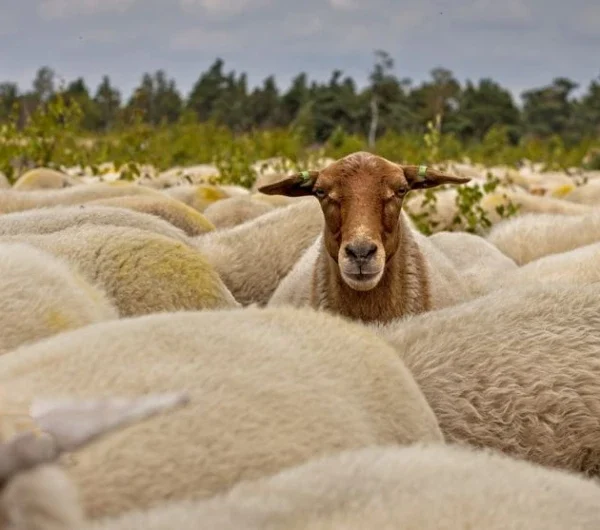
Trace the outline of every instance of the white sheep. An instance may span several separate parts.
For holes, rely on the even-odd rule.
[[[189,397],[184,392],[165,394],[153,394],[132,398],[106,398],[78,401],[66,399],[58,403],[51,403],[41,400],[34,402],[29,410],[7,410],[3,407],[0,422],[4,428],[15,413],[31,425],[34,429],[21,430],[12,435],[4,436],[0,444],[0,519],[4,528],[15,530],[82,530],[86,522],[76,487],[61,468],[57,461],[62,454],[76,451],[116,430],[121,429],[173,408],[184,406],[189,402]]]
[[[550,284],[563,283],[582,285],[594,283],[600,283],[600,242],[598,242],[565,252],[552,254],[530,262],[514,270],[508,270],[497,276],[494,280],[489,282],[489,289],[500,289],[507,287],[526,286],[541,282]]]
[[[87,224],[101,226],[106,225],[132,228],[144,230],[165,236],[188,244],[190,240],[185,233],[168,222],[151,215],[122,208],[103,206],[92,206],[88,203],[82,205],[36,208],[8,214],[0,215],[0,236],[4,236],[24,234],[47,234]]]
[[[307,305],[364,321],[388,321],[405,315],[423,312],[463,301],[470,295],[455,267],[426,237],[409,225],[401,209],[405,194],[414,189],[430,188],[446,183],[462,183],[468,180],[443,174],[426,167],[402,166],[370,153],[358,152],[343,158],[321,171],[304,172],[259,189],[261,193],[294,196],[313,195],[319,200],[325,219],[324,229],[272,295],[268,305]]]
[[[184,389],[190,396],[190,405],[166,416],[136,425],[82,450],[68,470],[81,492],[86,512],[93,518],[114,515],[136,508],[145,508],[168,499],[199,499],[223,492],[241,480],[262,477],[322,454],[377,444],[408,444],[420,441],[442,441],[437,421],[421,392],[393,348],[359,324],[308,309],[242,308],[238,309],[154,314],[91,325],[72,332],[67,332],[0,356],[0,383],[6,394],[22,396],[42,395],[50,400],[54,395],[84,398],[109,392],[124,395]]]
[[[518,265],[510,258],[504,254],[496,247],[480,236],[464,232],[451,232],[443,231],[432,234],[428,240],[443,252],[446,256],[460,272],[461,277],[474,297],[487,293],[494,287],[499,276],[509,273],[518,269]]]
[[[584,205],[595,206],[600,205],[600,180],[592,180],[576,188],[564,196],[564,199],[571,202]]]
[[[122,182],[109,183],[87,184],[61,189],[25,191],[13,190],[0,190],[0,213],[8,213],[49,206],[81,204],[90,201],[102,198],[129,195],[153,195],[160,194],[160,192],[143,186],[127,184]]]
[[[211,232],[193,239],[193,243],[202,253],[215,269],[238,302],[245,306],[251,304],[265,305],[281,281],[290,271],[300,257],[322,230],[324,222],[319,204],[315,201],[304,198],[295,204],[274,210],[236,227]]]
[[[110,302],[103,291],[87,281],[77,272],[71,269],[66,262],[48,253],[23,243],[0,243],[0,321],[2,325],[0,336],[0,355],[21,345],[32,343],[55,334],[94,323],[118,318],[117,310]]]
[[[200,252],[192,246],[161,235],[137,229],[113,226],[98,226],[87,224],[47,234],[22,234],[10,236],[0,236],[0,242],[25,242],[64,259],[86,279],[102,287],[118,310],[121,317],[161,311],[188,310],[211,308],[231,308],[239,305],[214,269]]]
[[[205,501],[166,502],[151,509],[131,512],[118,518],[96,521],[86,526],[84,530],[165,530],[171,528],[194,530],[201,528],[216,530],[360,530],[368,529],[455,530],[475,529],[496,530],[595,530],[600,527],[600,485],[596,482],[568,472],[549,469],[513,459],[495,452],[441,444],[416,444],[404,447],[377,446],[338,452],[254,481],[243,481],[224,494]]]
[[[552,214],[529,214],[509,219],[493,227],[486,239],[519,265],[523,265],[547,255],[568,251],[591,243],[600,242],[600,210],[593,210],[587,214],[574,216],[564,216]]]
[[[463,304],[407,318],[403,321],[381,326],[368,326],[394,346],[400,357],[411,371],[440,422],[446,440],[491,448],[550,467],[559,467],[598,476],[600,471],[600,285],[561,285],[535,284],[528,287],[504,288]]]
[[[254,200],[249,196],[235,196],[215,202],[207,207],[204,212],[206,219],[219,229],[227,228],[231,228],[258,217],[273,210],[275,207],[263,201]]]
[[[30,190],[53,189],[59,189],[74,186],[80,183],[77,179],[59,171],[49,168],[43,167],[39,167],[30,170],[21,175],[15,182],[12,188],[16,190]]]

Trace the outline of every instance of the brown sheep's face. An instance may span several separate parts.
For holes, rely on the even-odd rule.
[[[436,186],[448,182],[461,183],[470,180],[442,175],[432,170],[413,166],[401,166],[378,156],[359,151],[337,161],[320,171],[312,171],[294,175],[282,181],[260,188],[258,192],[291,196],[314,195],[320,202],[325,221],[324,242],[328,253],[338,265],[341,278],[350,288],[360,291],[370,290],[377,286],[383,275],[386,264],[397,252],[402,238],[401,226],[398,222],[404,197],[410,190]]]

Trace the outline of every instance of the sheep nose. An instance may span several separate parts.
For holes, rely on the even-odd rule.
[[[363,262],[368,260],[372,258],[375,254],[377,250],[376,244],[369,242],[358,242],[360,243],[347,244],[345,247],[345,252],[348,257],[354,260]]]

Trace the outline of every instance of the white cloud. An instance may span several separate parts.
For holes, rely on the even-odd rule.
[[[183,10],[188,13],[193,13],[204,12],[212,15],[225,16],[235,15],[268,5],[270,0],[180,0],[180,5]]]
[[[57,19],[72,18],[78,16],[88,16],[103,13],[123,13],[130,9],[138,0],[43,0],[38,7],[38,12],[44,19]]]
[[[359,7],[357,0],[329,0],[330,5],[335,9],[346,10],[353,10]]]

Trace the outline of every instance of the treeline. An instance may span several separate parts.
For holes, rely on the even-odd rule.
[[[38,107],[50,101],[59,91],[66,101],[76,101],[82,112],[81,125],[85,131],[97,133],[123,130],[135,120],[152,125],[170,124],[184,120],[210,121],[226,127],[235,133],[290,127],[301,131],[307,145],[326,142],[337,132],[367,137],[370,145],[387,133],[422,135],[432,123],[440,133],[453,135],[463,144],[481,141],[494,125],[503,127],[514,146],[525,138],[547,139],[558,136],[565,145],[574,145],[586,139],[594,139],[600,137],[600,78],[592,81],[579,99],[572,96],[578,84],[564,77],[555,78],[549,85],[523,92],[521,106],[517,105],[509,91],[490,78],[461,85],[451,71],[441,68],[432,69],[430,80],[414,86],[410,79],[399,78],[392,73],[394,61],[386,52],[378,50],[367,88],[359,89],[355,81],[338,70],[333,71],[329,81],[322,83],[311,81],[306,73],[298,74],[287,91],[280,91],[273,76],[267,77],[259,88],[249,90],[246,74],[227,71],[223,61],[218,59],[199,77],[189,94],[182,94],[175,83],[163,70],[144,74],[140,84],[129,99],[125,100],[106,75],[94,90],[81,77],[59,88],[55,72],[49,67],[39,68],[30,91],[20,93],[16,84],[9,82],[0,83],[0,123],[16,118],[21,126]]]

